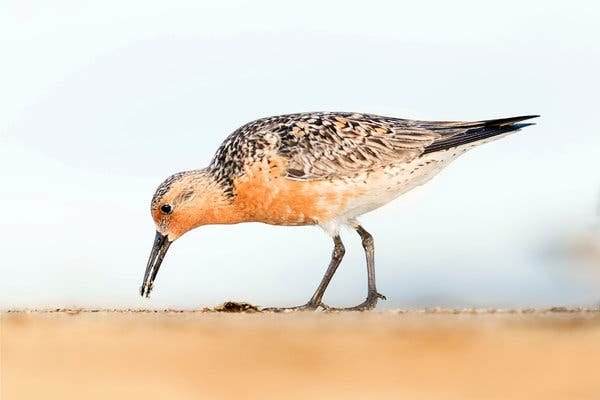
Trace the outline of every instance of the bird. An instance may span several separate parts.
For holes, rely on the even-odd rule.
[[[228,136],[217,150],[210,164],[205,168],[175,173],[162,182],[156,190],[151,201],[150,209],[156,228],[155,237],[140,290],[142,297],[149,297],[157,274],[170,245],[188,231],[208,224],[231,224],[255,222],[284,226],[320,226],[333,240],[333,253],[321,282],[307,303],[296,307],[265,308],[272,311],[326,309],[362,311],[375,309],[379,299],[386,299],[376,288],[373,236],[358,222],[357,217],[382,206],[410,190],[425,183],[456,158],[475,146],[500,138],[533,124],[521,122],[540,115],[531,115],[469,122],[453,121],[423,121],[352,112],[306,112],[261,118],[245,124]],[[345,248],[340,236],[341,227],[350,227],[360,236],[366,257],[367,277],[367,298],[354,307],[334,308],[323,303],[323,296],[345,253]]]

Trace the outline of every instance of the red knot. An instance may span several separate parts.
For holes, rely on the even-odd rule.
[[[331,261],[316,291],[306,304],[291,309],[313,310],[320,307],[329,308],[321,301],[326,289],[345,253],[339,232],[341,226],[349,226],[360,235],[366,256],[367,274],[367,299],[349,310],[369,310],[376,307],[378,299],[386,298],[376,291],[373,238],[359,223],[356,218],[387,203],[413,188],[426,182],[450,162],[472,147],[504,136],[532,124],[519,122],[538,116],[527,116],[470,122],[419,121],[357,113],[315,112],[268,117],[248,123],[231,134],[218,149],[210,165],[206,168],[176,173],[165,180],[156,190],[151,203],[151,212],[157,231],[141,289],[141,295],[148,297],[160,266],[171,243],[188,231],[207,224],[235,224],[243,222],[259,222],[288,226],[318,225],[331,235],[334,245]]]

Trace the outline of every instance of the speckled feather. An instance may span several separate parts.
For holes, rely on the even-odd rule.
[[[233,194],[232,181],[243,173],[246,166],[270,156],[283,156],[288,160],[286,178],[298,180],[318,180],[349,177],[359,173],[392,164],[407,163],[432,150],[439,151],[513,130],[524,126],[512,124],[531,117],[519,117],[497,120],[469,122],[450,122],[418,121],[358,113],[314,112],[268,117],[251,122],[239,128],[228,137],[218,149],[208,169],[225,188],[229,194]]]

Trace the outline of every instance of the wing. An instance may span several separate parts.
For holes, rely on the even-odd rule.
[[[338,113],[319,113],[306,115],[289,122],[284,128],[279,130],[281,141],[278,152],[289,159],[287,175],[292,179],[311,180],[351,176],[363,171],[391,164],[409,162],[423,153],[424,149],[442,135],[423,128],[413,121],[362,114]]]
[[[394,164],[408,163],[423,154],[440,151],[485,139],[519,129],[528,124],[515,124],[532,116],[472,122],[447,122],[417,121],[364,114],[338,113],[319,113],[297,116],[277,128],[281,141],[278,151],[289,159],[287,175],[292,179],[311,180],[351,176],[363,171]]]
[[[283,156],[288,160],[287,177],[299,180],[314,180],[352,176],[363,171],[394,164],[407,163],[426,153],[444,150],[519,129],[528,124],[515,124],[532,116],[473,122],[444,122],[418,121],[355,113],[301,113],[265,118],[250,123],[238,129],[220,147],[211,164],[214,170],[217,164],[223,172],[227,171],[227,176],[241,172],[244,162],[273,154]]]

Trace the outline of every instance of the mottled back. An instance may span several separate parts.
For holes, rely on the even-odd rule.
[[[297,180],[318,180],[352,176],[361,172],[393,164],[408,163],[429,150],[438,151],[522,127],[510,124],[530,117],[520,117],[498,120],[467,122],[444,122],[418,121],[358,113],[314,112],[268,117],[251,122],[239,128],[228,137],[218,149],[209,169],[220,181],[230,187],[233,179],[242,174],[244,166],[271,156],[282,156],[288,160],[286,177]]]

